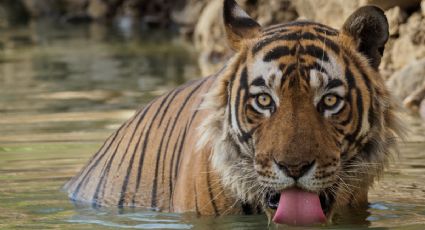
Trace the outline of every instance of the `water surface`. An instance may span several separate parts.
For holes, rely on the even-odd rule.
[[[82,205],[72,204],[60,189],[65,182],[76,173],[100,146],[105,138],[111,133],[138,108],[156,96],[190,79],[198,77],[195,54],[183,41],[169,33],[101,26],[96,24],[88,26],[75,26],[45,22],[38,22],[25,27],[0,31],[0,228],[5,229],[33,228],[38,229],[113,229],[117,228],[130,229],[265,229],[268,225],[265,216],[228,216],[215,218],[209,217],[197,218],[190,214],[175,214],[159,213],[147,210],[106,208],[96,209]],[[354,228],[425,229],[425,128],[417,118],[406,117],[411,131],[406,143],[401,144],[401,153],[391,164],[384,177],[370,193],[371,205],[367,212],[355,217],[337,220],[335,225],[318,228],[331,229]]]

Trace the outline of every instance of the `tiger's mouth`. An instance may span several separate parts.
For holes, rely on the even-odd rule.
[[[297,188],[290,188],[279,192],[276,191],[267,193],[265,203],[270,212],[269,218],[278,224],[301,225],[310,225],[318,223],[325,223],[330,217],[332,207],[335,201],[335,199],[332,193],[320,192],[319,194],[307,191]]]

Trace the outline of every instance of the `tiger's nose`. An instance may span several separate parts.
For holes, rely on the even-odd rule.
[[[307,172],[311,169],[315,162],[315,160],[309,161],[304,161],[297,163],[281,161],[276,161],[275,159],[275,162],[279,168],[280,169],[288,176],[294,178],[292,179],[296,180],[301,177]]]

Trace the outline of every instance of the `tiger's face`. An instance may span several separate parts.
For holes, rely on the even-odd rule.
[[[230,44],[238,53],[221,72],[215,91],[211,94],[209,102],[219,115],[213,115],[204,123],[208,134],[215,132],[212,160],[213,166],[221,175],[223,183],[242,201],[261,205],[269,217],[277,223],[311,223],[323,221],[325,215],[329,219],[338,207],[363,205],[367,203],[367,191],[376,176],[381,172],[394,141],[394,134],[397,130],[389,95],[377,70],[388,35],[388,24],[382,10],[372,6],[360,8],[348,18],[341,31],[316,23],[302,21],[278,25],[263,29],[231,0],[225,0],[224,5],[224,19]],[[296,210],[303,213],[314,213],[310,216],[293,214]]]
[[[364,124],[353,119],[363,116],[357,103],[364,98],[369,103],[360,105],[364,111],[369,111],[370,98],[361,94],[368,94],[365,88],[356,92],[350,90],[352,82],[362,82],[360,70],[349,64],[350,57],[346,54],[347,63],[342,57],[344,52],[338,32],[326,27],[329,31],[323,31],[323,26],[306,23],[293,23],[263,31],[262,37],[251,43],[245,58],[246,65],[239,70],[240,81],[246,81],[246,85],[234,86],[231,91],[235,110],[230,112],[234,117],[231,123],[235,137],[241,134],[240,145],[253,155],[253,166],[258,176],[258,182],[269,191],[265,198],[266,207],[277,208],[280,192],[293,187],[321,194],[334,187],[342,176],[341,155],[346,154],[350,145],[347,139],[356,132],[367,133],[370,126],[367,119]],[[289,41],[283,39],[270,43],[276,36],[297,38]],[[325,207],[327,202],[322,197],[322,207],[329,212],[331,207]],[[281,31],[286,29],[292,31],[270,35],[273,30]]]

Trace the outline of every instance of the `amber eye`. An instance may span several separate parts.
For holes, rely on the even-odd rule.
[[[331,94],[327,94],[329,95],[325,95],[322,100],[323,105],[325,108],[326,109],[331,109],[335,107],[339,103],[340,99],[338,96]]]
[[[273,101],[270,95],[266,94],[260,94],[256,96],[256,103],[260,106],[264,108],[267,108],[271,106],[273,102]]]

